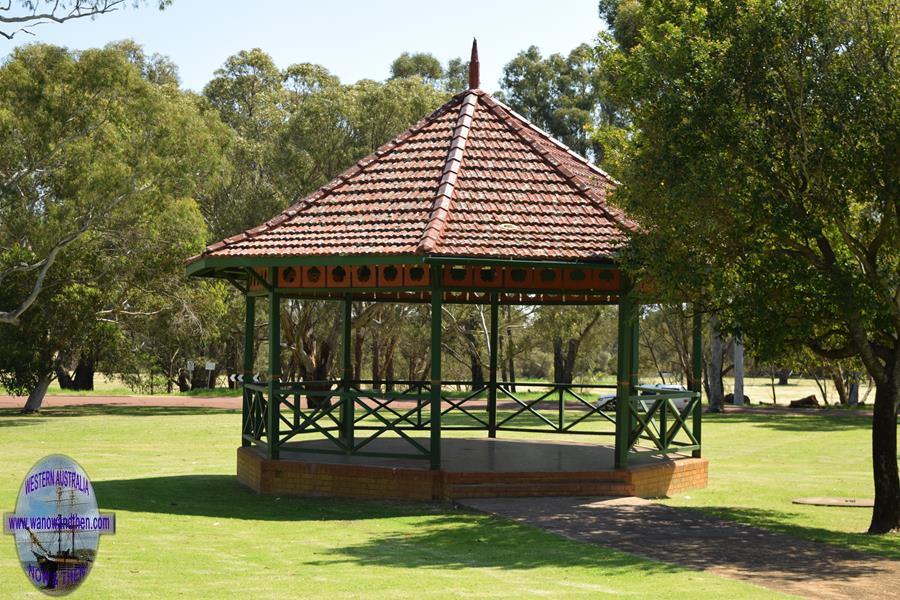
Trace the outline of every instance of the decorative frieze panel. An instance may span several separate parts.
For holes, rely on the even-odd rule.
[[[533,295],[549,302],[565,302],[567,297],[618,294],[622,289],[623,282],[620,270],[606,266],[505,266],[468,264],[460,265],[446,264],[441,267],[441,285],[451,301],[463,293],[488,294],[495,291],[518,296]],[[334,290],[377,293],[389,291],[414,292],[431,288],[431,267],[427,264],[374,264],[370,265],[310,265],[282,266],[277,268],[277,289],[288,292],[292,290],[323,291]],[[261,293],[267,291],[270,279],[269,268],[256,267],[249,281],[249,291]]]

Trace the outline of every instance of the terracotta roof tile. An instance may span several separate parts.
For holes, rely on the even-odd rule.
[[[252,256],[313,256],[337,254],[429,254],[453,256],[540,259],[596,259],[613,257],[624,244],[635,223],[606,203],[606,192],[616,184],[613,179],[495,99],[478,89],[463,92],[367,157],[362,159],[324,186],[260,226],[209,246],[201,257]]]

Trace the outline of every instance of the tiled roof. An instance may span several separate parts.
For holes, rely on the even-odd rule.
[[[198,258],[357,255],[426,255],[551,260],[611,258],[624,244],[634,224],[606,202],[606,192],[614,186],[613,179],[480,89],[465,91],[312,194],[260,226],[209,246]]]

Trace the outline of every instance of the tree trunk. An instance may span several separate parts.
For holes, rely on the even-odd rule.
[[[381,373],[380,354],[380,346],[377,338],[378,336],[377,331],[373,331],[372,350],[372,381],[373,379],[372,389],[377,391],[380,390]]]
[[[470,367],[472,386],[473,391],[482,387],[484,387],[484,371],[481,363],[477,356],[471,354]]]
[[[73,389],[78,390],[94,390],[95,361],[93,356],[89,356],[81,355],[77,365],[76,365],[72,379]]]
[[[777,372],[778,380],[778,385],[788,385],[789,381],[789,377],[793,374],[791,369],[782,369]]]
[[[512,324],[512,309],[510,305],[506,305],[506,316],[505,321],[508,325],[505,329],[506,337],[506,343],[504,344],[506,352],[507,372],[510,392],[515,393],[516,389],[515,383],[516,379],[514,360],[515,348],[513,340]]]
[[[394,357],[392,352],[386,359],[385,374],[385,391],[389,392],[394,391],[395,386]]]
[[[572,383],[573,373],[573,365],[567,360],[573,356],[572,348],[573,340],[569,340],[568,354],[563,352],[563,339],[558,337],[553,339],[554,367],[554,383]]]
[[[327,341],[321,343],[320,350],[316,356],[316,360],[313,371],[309,380],[323,383],[313,384],[308,384],[309,389],[323,391],[331,389],[331,383],[329,380],[329,368],[331,361],[332,346]],[[308,407],[314,409],[331,407],[332,403],[330,396],[321,396],[311,397],[307,396],[307,403]]]
[[[50,384],[50,379],[49,375],[42,375],[39,379],[37,384],[28,397],[22,411],[24,413],[31,413],[38,412],[42,405],[42,403]]]
[[[74,390],[74,383],[72,378],[67,371],[67,367],[64,363],[68,361],[61,353],[54,362],[54,370],[60,388],[64,390]]]
[[[900,529],[900,478],[898,474],[897,449],[897,411],[900,398],[900,353],[896,349],[886,365],[886,378],[881,384],[876,381],[876,390],[873,417],[872,442],[873,469],[875,493],[875,503],[869,533],[878,534]]]
[[[353,359],[353,377],[354,381],[360,381],[362,377],[362,367],[364,347],[364,335],[362,327],[355,327],[354,332]]]
[[[735,338],[733,343],[734,379],[734,391],[733,395],[735,405],[742,405],[744,401],[744,347],[741,339]]]
[[[723,367],[724,357],[724,342],[718,329],[718,319],[714,314],[710,319],[711,331],[712,329],[710,344],[711,355],[708,372],[708,378],[709,384],[708,388],[709,412],[722,412],[724,405]]]
[[[836,390],[841,405],[846,406],[850,404],[850,390],[848,384],[853,385],[845,379],[843,371],[839,369],[832,370],[831,378]]]
[[[205,369],[200,368],[200,364],[195,364],[194,370],[190,371],[191,385],[191,390],[205,389],[207,386],[207,373]]]
[[[187,371],[183,369],[181,369],[178,374],[177,383],[180,392],[185,392],[190,391],[191,385],[190,378]]]

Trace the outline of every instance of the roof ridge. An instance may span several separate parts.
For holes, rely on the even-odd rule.
[[[603,212],[616,224],[629,232],[633,232],[637,226],[621,212],[607,205],[605,198],[596,193],[588,183],[550,154],[550,152],[522,133],[522,129],[527,128],[537,132],[560,146],[573,156],[595,170],[602,172],[588,161],[575,153],[562,144],[548,137],[539,128],[528,122],[525,118],[484,92],[482,97],[491,112],[500,119],[506,127],[512,131],[548,164],[571,186]],[[612,183],[612,178],[604,174],[607,179]],[[514,121],[509,120],[510,116],[516,117]]]
[[[454,130],[441,178],[433,200],[429,220],[423,232],[416,250],[420,253],[428,253],[433,252],[445,229],[456,184],[478,100],[478,94],[474,91],[469,91],[462,100],[456,126]]]
[[[390,151],[400,146],[410,138],[435,121],[453,107],[458,98],[465,96],[467,92],[462,92],[453,96],[445,103],[372,152],[343,171],[319,188],[296,201],[276,216],[259,226],[251,228],[207,246],[201,253],[187,259],[186,264],[196,261],[208,254],[245,240],[253,238],[282,224],[299,213],[311,207],[314,203],[328,195],[364,170]]]

